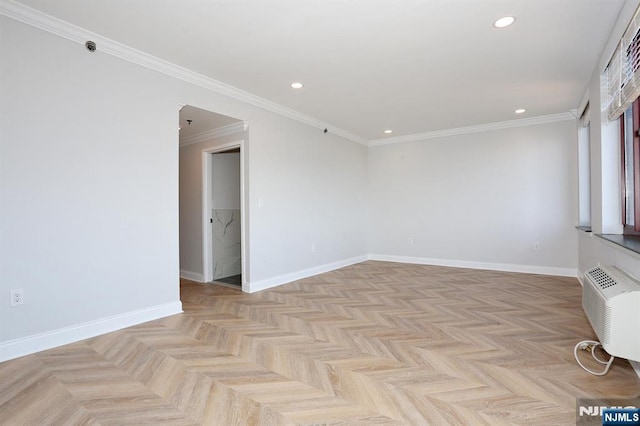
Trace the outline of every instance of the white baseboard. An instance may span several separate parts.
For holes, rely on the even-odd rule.
[[[365,255],[321,265],[311,268],[286,274],[263,280],[247,283],[246,287],[248,287],[246,291],[250,293],[278,286],[287,283],[312,276],[331,271],[365,261],[369,259],[369,256]]]
[[[373,254],[356,257],[286,274],[263,280],[247,283],[245,291],[250,293],[271,288],[294,281],[334,270],[368,260],[386,261],[393,262],[444,266],[462,268],[478,269],[537,274],[558,276],[577,277],[577,269],[548,267],[525,265],[505,264],[428,258],[386,255]]]
[[[400,256],[373,254],[368,257],[372,260],[406,263],[443,266],[461,268],[477,269],[536,274],[572,277],[578,277],[577,269],[566,268],[548,267],[529,265],[524,265],[480,262],[449,259],[441,259]]]
[[[181,269],[180,272],[180,277],[186,279],[193,281],[202,283],[204,280],[203,274],[191,271]]]
[[[117,330],[182,312],[182,303],[177,301],[146,308],[67,327],[0,343],[0,362],[35,353],[44,350],[75,342]]]

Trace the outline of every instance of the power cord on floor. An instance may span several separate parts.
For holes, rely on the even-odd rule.
[[[577,362],[583,369],[591,374],[599,376],[605,375],[609,371],[610,367],[616,357],[610,355],[610,359],[607,361],[600,360],[596,355],[596,348],[603,345],[599,342],[590,340],[585,340],[578,343],[574,348],[574,356]],[[604,371],[600,372],[595,372],[584,366],[581,362],[578,357],[578,352],[579,348],[581,350],[590,351],[592,356],[595,361],[605,366]]]

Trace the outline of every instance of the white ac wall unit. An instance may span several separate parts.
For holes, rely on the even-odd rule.
[[[640,283],[616,267],[612,266],[598,266],[585,273],[582,302],[583,307],[588,318],[603,347],[610,355],[640,362]]]

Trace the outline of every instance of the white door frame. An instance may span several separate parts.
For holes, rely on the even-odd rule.
[[[246,264],[248,243],[245,230],[245,186],[244,149],[244,140],[240,140],[213,147],[202,150],[202,176],[203,180],[202,205],[203,265],[203,282],[209,282],[213,280],[213,244],[211,216],[212,204],[211,194],[212,180],[212,154],[219,153],[233,149],[240,148],[240,210],[241,232],[241,261],[242,287],[244,291],[247,278]]]

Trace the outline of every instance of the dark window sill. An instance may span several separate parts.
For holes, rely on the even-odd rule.
[[[575,228],[578,230],[586,232],[592,232],[591,226],[576,226]]]
[[[640,254],[640,236],[633,236],[613,234],[593,234],[598,237],[622,247],[635,253]]]

